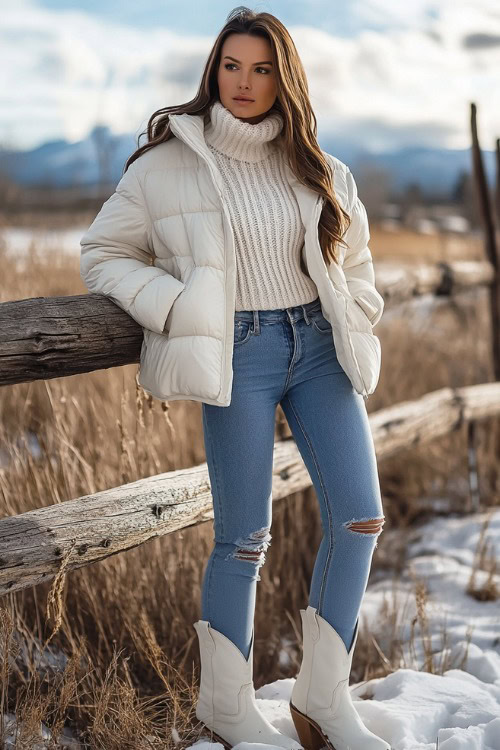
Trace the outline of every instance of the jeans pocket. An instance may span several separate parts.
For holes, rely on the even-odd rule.
[[[313,328],[317,331],[322,334],[328,334],[332,335],[332,327],[328,320],[324,316],[320,311],[312,317],[312,322]]]
[[[250,321],[240,320],[236,320],[234,324],[234,347],[240,346],[246,342],[250,338],[252,331],[252,324]]]

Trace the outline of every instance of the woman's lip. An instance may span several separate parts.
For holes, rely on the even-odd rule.
[[[249,99],[240,99],[235,97],[234,100],[240,102],[251,102],[255,100]]]

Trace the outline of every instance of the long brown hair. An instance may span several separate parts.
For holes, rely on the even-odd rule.
[[[317,121],[310,102],[306,75],[294,43],[285,26],[272,14],[265,12],[255,12],[244,6],[239,6],[231,11],[209,54],[197,94],[192,100],[184,104],[162,108],[153,113],[148,122],[147,130],[140,134],[138,139],[147,132],[148,141],[137,149],[127,160],[125,170],[143,153],[174,136],[169,127],[169,114],[204,115],[206,125],[210,119],[209,110],[214,101],[219,100],[217,77],[223,42],[230,33],[249,34],[266,38],[271,45],[274,68],[277,72],[277,94],[275,103],[269,112],[278,111],[282,116],[285,123],[277,139],[285,154],[290,168],[300,182],[322,195],[325,199],[319,223],[319,241],[326,264],[338,261],[335,249],[338,242],[346,244],[342,237],[350,223],[350,218],[335,197],[330,166],[323,154],[317,140]]]

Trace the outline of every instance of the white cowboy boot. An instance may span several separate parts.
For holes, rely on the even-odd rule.
[[[198,620],[194,625],[199,641],[201,664],[201,673],[199,697],[196,708],[196,716],[213,733],[213,738],[219,741],[229,750],[236,744],[243,741],[273,745],[291,750],[303,750],[302,746],[294,740],[280,733],[264,716],[257,707],[253,682],[253,664],[254,636],[252,632],[252,641],[249,655],[247,661],[238,647],[226,636],[211,627],[208,621]]]
[[[353,654],[358,634],[359,617],[356,623],[352,644],[349,654],[340,635],[311,605],[301,611],[303,638],[303,660],[291,693],[290,710],[300,741],[307,750],[318,750],[323,747],[335,750],[392,750],[388,743],[370,731],[363,723],[353,704],[349,689],[349,679]]]

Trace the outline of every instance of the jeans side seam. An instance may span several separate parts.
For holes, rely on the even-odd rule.
[[[331,512],[330,503],[317,458],[313,446],[309,439],[299,415],[294,407],[292,402],[287,394],[286,398],[296,418],[305,440],[309,448],[319,477],[329,521],[329,548],[321,583],[317,611],[321,615],[321,608],[327,574],[333,554],[335,540],[334,535],[334,527]]]
[[[223,517],[223,513],[221,505],[221,488],[218,475],[217,466],[213,449],[213,444],[209,427],[208,420],[205,413],[204,417],[208,438],[208,445],[210,452],[210,456],[214,470],[217,493],[217,504],[219,512],[222,540],[225,540]],[[214,527],[216,523],[215,510],[214,510]],[[213,491],[212,493],[212,498],[214,502]]]
[[[212,622],[210,608],[212,600],[211,592],[212,578],[212,573],[215,562],[216,546],[215,545],[213,553],[209,560],[208,564],[209,566],[208,576],[207,593],[208,591],[207,600],[207,608],[208,616],[207,618],[209,622]]]

